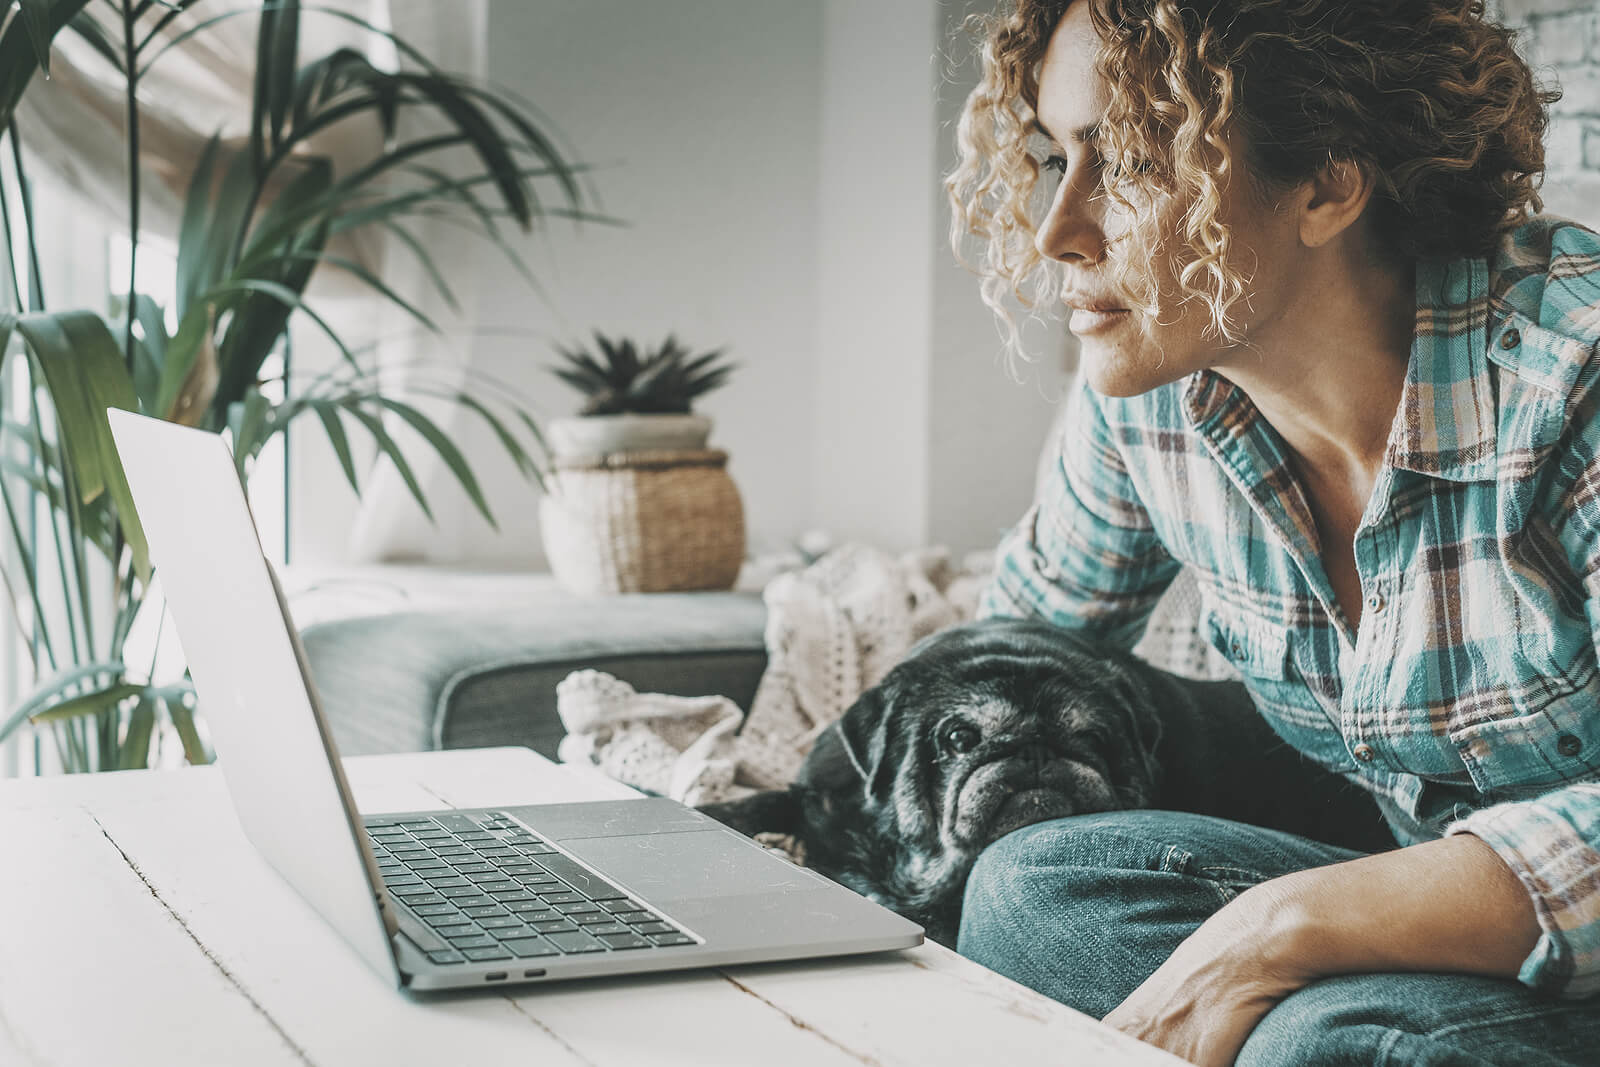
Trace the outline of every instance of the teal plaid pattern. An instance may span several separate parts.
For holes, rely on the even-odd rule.
[[[1234,662],[1265,716],[1287,743],[1372,790],[1402,844],[1468,831],[1488,843],[1514,869],[1534,901],[1544,934],[1519,976],[1527,985],[1576,997],[1600,991],[1600,457],[1600,236],[1575,224],[1541,216],[1520,226],[1486,259],[1421,262],[1416,273],[1416,328],[1408,372],[1380,474],[1353,548],[1365,600],[1358,629],[1351,630],[1322,568],[1317,530],[1280,439],[1242,392],[1210,371],[1126,400],[1076,390],[1055,465],[1035,504],[1004,540],[981,614],[1037,617],[1132,646],[1164,589],[1184,565],[1199,578],[1205,637]]]

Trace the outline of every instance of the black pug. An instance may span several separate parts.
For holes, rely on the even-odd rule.
[[[1239,682],[1196,682],[1159,670],[1124,652],[1039,621],[990,619],[949,628],[926,639],[819,736],[791,787],[698,809],[742,833],[785,832],[802,842],[807,865],[924,926],[930,939],[954,946],[966,878],[981,849],[1014,829],[1066,815],[1136,808],[1178,810],[1234,819],[1368,852],[1395,847],[1373,799],[1359,786],[1308,761],[1271,731]]]

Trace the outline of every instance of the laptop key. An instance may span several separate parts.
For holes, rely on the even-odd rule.
[[[651,935],[651,939],[657,946],[665,946],[689,944],[695,944],[694,939],[685,934],[678,932]]]
[[[512,958],[512,954],[497,944],[493,947],[471,948],[464,950],[464,954],[471,960],[478,961],[505,959]]]
[[[578,929],[576,925],[564,919],[555,919],[543,921],[535,921],[529,924],[535,929],[542,933],[570,932]]]
[[[488,931],[489,935],[501,942],[512,939],[533,936],[534,932],[525,926],[520,925],[516,927],[504,928],[498,928]]]
[[[636,901],[625,897],[617,900],[601,900],[601,906],[609,912],[618,913],[641,910],[642,906]]]
[[[575,903],[585,900],[581,895],[568,891],[550,892],[538,891],[539,898],[552,906],[565,903]]]
[[[634,925],[633,929],[639,933],[658,934],[676,932],[674,927],[667,923],[663,922],[647,922]]]
[[[467,883],[462,885],[446,887],[439,889],[440,894],[447,898],[469,898],[480,896],[482,892],[475,886]]]
[[[605,945],[579,930],[571,932],[553,932],[545,935],[549,941],[565,953],[572,954],[601,951],[605,951]]]
[[[432,963],[439,964],[452,964],[465,962],[465,958],[460,952],[453,950],[435,950],[427,952],[427,956]]]
[[[539,900],[529,900],[527,901],[514,901],[506,903],[504,907],[508,910],[515,913],[543,913],[548,912],[554,914],[552,909]]]
[[[597,935],[599,939],[612,949],[631,949],[648,947],[653,943],[645,938],[631,932],[622,932]]]
[[[614,917],[606,913],[597,911],[593,913],[577,914],[569,914],[568,918],[586,928],[590,928],[594,925],[619,926],[623,925],[614,922]]]
[[[559,903],[555,904],[555,910],[567,915],[572,915],[591,912],[600,912],[601,910],[598,905],[585,901]]]
[[[494,900],[486,895],[478,894],[476,895],[451,898],[456,906],[465,910],[477,907],[486,907],[495,905]]]
[[[605,934],[626,933],[630,932],[630,928],[625,924],[613,921],[599,921],[592,924],[584,924],[583,928],[593,935],[598,936]],[[584,916],[585,919],[592,918],[599,920],[601,916]]]
[[[553,885],[564,885],[555,876],[540,870],[529,873],[518,873],[513,875],[516,881],[526,886]],[[510,868],[504,869],[509,872]]]
[[[475,919],[506,914],[505,910],[494,904],[482,905],[484,906],[465,907],[461,909],[463,913]]]
[[[498,927],[515,926],[521,925],[522,920],[510,915],[498,915],[483,918],[479,924],[486,929],[490,929]]]
[[[522,958],[558,955],[558,950],[542,938],[532,937],[503,941],[502,946]]]
[[[634,911],[618,912],[613,913],[618,920],[632,924],[657,920],[657,916],[652,912],[641,910]]]
[[[444,903],[445,898],[429,890],[421,894],[403,888],[393,894],[411,905],[426,905]]]
[[[435,932],[448,939],[473,935],[479,932],[478,928],[470,921],[463,921],[464,917],[450,917],[453,921],[446,923],[433,922],[429,924],[434,927]]]
[[[426,872],[422,879],[436,889],[442,891],[446,889],[471,887],[472,883],[450,872]]]
[[[468,877],[476,873],[493,873],[496,878],[500,876],[492,865],[486,862],[475,860],[464,862],[456,862],[452,865],[457,872]]]
[[[418,905],[412,905],[412,910],[422,917],[450,916],[457,913],[456,908],[448,902],[434,904]]]
[[[490,896],[503,903],[529,901],[535,899],[534,894],[520,888],[515,890],[501,890],[490,892]]]
[[[520,888],[518,883],[505,879],[500,880],[477,881],[480,891],[491,893],[501,890],[514,890]]]
[[[480,947],[487,947],[498,944],[493,938],[483,933],[453,935],[447,938],[451,944],[460,949]]]

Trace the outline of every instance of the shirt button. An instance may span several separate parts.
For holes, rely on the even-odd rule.
[[[1577,756],[1583,747],[1580,739],[1573,734],[1559,734],[1557,740],[1557,750],[1562,756],[1571,757]]]
[[[1371,763],[1375,758],[1376,754],[1373,748],[1365,742],[1361,742],[1352,747],[1352,753],[1359,762],[1366,763]]]
[[[1514,328],[1509,328],[1502,333],[1499,343],[1502,350],[1509,350],[1517,347],[1520,343],[1520,332]]]
[[[1382,595],[1375,591],[1368,595],[1366,602],[1366,606],[1369,611],[1373,613],[1380,613],[1385,608],[1386,602]]]

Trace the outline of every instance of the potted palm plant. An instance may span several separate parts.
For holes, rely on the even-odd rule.
[[[726,468],[727,452],[706,447],[712,420],[690,411],[693,400],[725,384],[734,366],[723,361],[722,349],[694,356],[671,335],[658,349],[642,352],[630,340],[612,341],[597,331],[595,353],[558,347],[564,361],[551,372],[586,396],[580,416],[549,424],[554,464],[540,510],[541,532],[552,571],[567,588],[586,593],[724,590],[735,584],[744,556],[745,536],[742,500]]]
[[[383,70],[358,51],[342,47],[302,62],[299,0],[210,7],[204,0],[125,0],[91,9],[88,0],[19,0],[0,19],[0,132],[9,141],[17,187],[0,184],[0,206],[21,202],[23,219],[6,218],[9,233],[24,232],[0,267],[0,541],[0,589],[26,657],[23,697],[0,711],[0,739],[31,723],[68,771],[146,766],[163,739],[175,738],[191,763],[208,759],[202,722],[186,677],[159,679],[125,655],[134,622],[159,608],[144,540],[110,437],[104,409],[114,406],[230,434],[242,475],[270,437],[301,421],[325,434],[351,486],[361,492],[351,436],[362,435],[392,461],[422,509],[432,515],[406,453],[390,432],[398,422],[440,457],[490,523],[495,522],[466,458],[410,396],[436,396],[485,421],[521,470],[538,480],[547,461],[537,424],[521,406],[472,382],[460,389],[447,377],[415,376],[398,395],[379,378],[374,361],[333,329],[305,295],[312,276],[324,266],[343,270],[432,332],[436,322],[364,264],[337,251],[340,235],[377,227],[415,254],[443,301],[455,304],[447,282],[412,229],[419,219],[445,217],[497,244],[526,272],[500,231],[510,223],[525,230],[552,214],[589,221],[577,174],[527,105],[439,67],[392,32],[340,11],[337,16],[389,41],[403,62]],[[49,64],[52,41],[65,31],[86,40],[125,79],[130,285],[113,322],[92,309],[46,310],[38,281],[39,250],[15,112],[34,75]],[[139,83],[185,40],[244,15],[259,20],[250,133],[236,144],[213,137],[193,168],[180,222],[175,307],[165,308],[135,288],[140,232]],[[296,315],[325,331],[343,360],[336,369],[296,389],[269,389],[263,369]],[[364,118],[383,132],[382,148],[343,173],[312,149],[316,134]],[[475,163],[463,173],[429,162],[440,153],[464,151]],[[408,135],[402,116],[428,115],[427,133]]]

